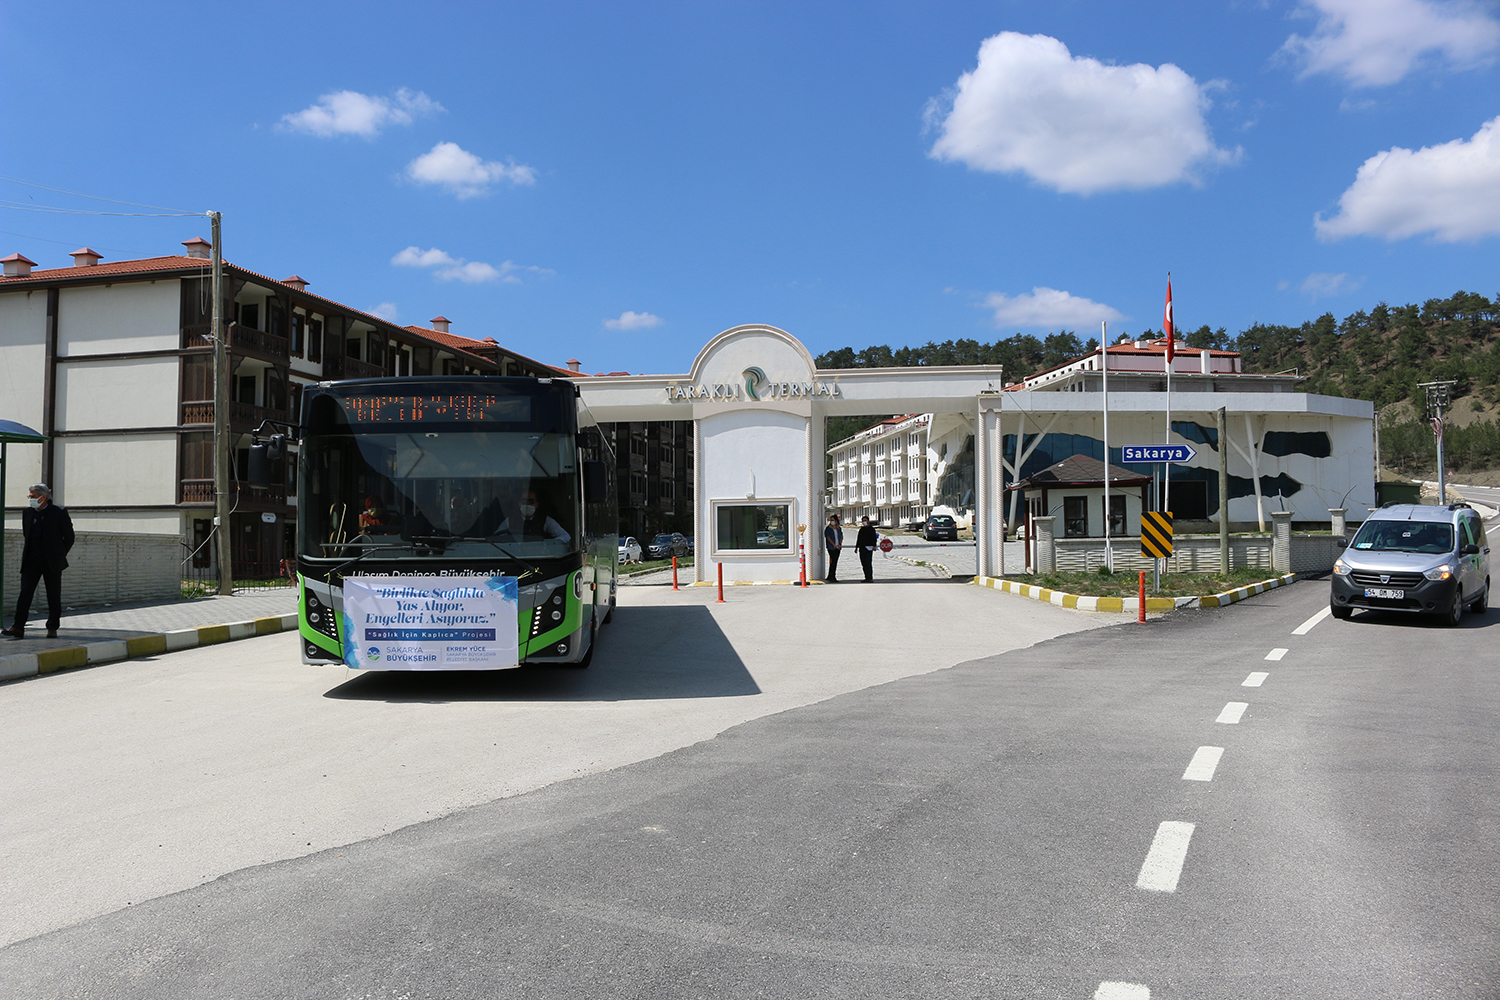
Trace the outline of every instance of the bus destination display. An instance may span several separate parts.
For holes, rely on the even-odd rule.
[[[480,423],[484,422],[527,423],[531,418],[531,397],[522,395],[504,396],[476,394],[351,395],[342,401],[351,422],[360,424],[409,423]]]

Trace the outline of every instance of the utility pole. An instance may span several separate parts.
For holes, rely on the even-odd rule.
[[[1216,413],[1216,425],[1218,440],[1219,478],[1219,528],[1220,572],[1226,575],[1231,571],[1229,549],[1229,510],[1227,458],[1228,446],[1226,408],[1221,406]]]
[[[227,346],[222,314],[222,289],[223,283],[221,213],[213,211],[208,213],[211,223],[212,276],[211,281],[211,337],[214,348],[214,413],[213,435],[215,499],[215,528],[217,540],[219,584],[218,594],[233,595],[232,537],[230,521],[231,501],[229,490],[229,398]]]
[[[1446,505],[1446,478],[1444,446],[1445,415],[1451,404],[1451,387],[1456,383],[1452,380],[1418,384],[1426,390],[1427,413],[1436,440],[1438,496],[1439,504]]]

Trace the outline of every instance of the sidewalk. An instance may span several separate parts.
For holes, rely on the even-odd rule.
[[[46,639],[45,617],[35,618],[28,624],[26,639],[18,640],[0,636],[0,682],[57,670],[152,655],[174,650],[296,629],[296,590],[289,587],[281,590],[150,603],[138,603],[63,615],[57,639]]]

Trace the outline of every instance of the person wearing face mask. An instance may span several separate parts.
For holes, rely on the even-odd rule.
[[[23,639],[31,604],[38,582],[45,582],[48,603],[47,636],[55,639],[60,624],[61,606],[61,574],[68,566],[66,556],[76,540],[70,516],[65,509],[51,502],[50,490],[44,483],[29,487],[29,508],[21,513],[24,542],[21,564],[20,584],[14,617],[10,628],[0,630],[0,634],[16,639]]]
[[[535,541],[551,539],[566,543],[571,540],[570,534],[554,519],[541,508],[535,488],[527,488],[522,497],[519,505],[520,521],[518,526],[508,517],[499,530],[503,532],[508,531],[521,541]]]

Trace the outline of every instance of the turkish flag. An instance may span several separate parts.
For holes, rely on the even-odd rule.
[[[1175,355],[1174,346],[1173,311],[1172,301],[1171,280],[1169,274],[1164,312],[1163,329],[1167,341],[1166,354],[1167,365],[1171,365]]]

